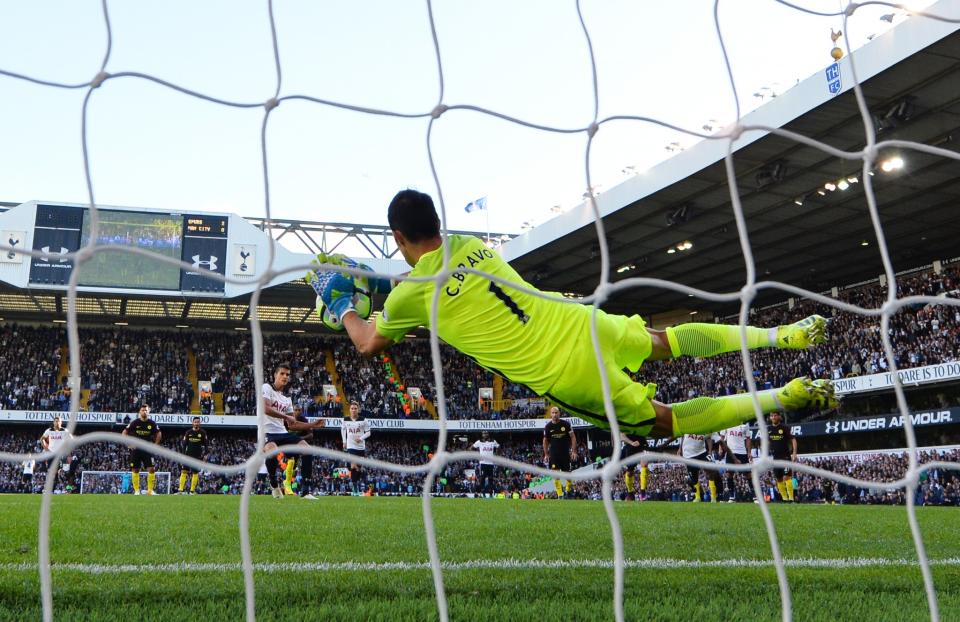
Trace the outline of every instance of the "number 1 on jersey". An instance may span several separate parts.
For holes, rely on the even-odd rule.
[[[513,314],[517,316],[520,321],[525,324],[529,321],[530,317],[519,307],[515,301],[494,282],[490,281],[488,290],[495,295],[498,299],[502,301]]]

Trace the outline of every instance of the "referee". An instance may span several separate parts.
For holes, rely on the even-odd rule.
[[[545,425],[543,440],[544,461],[550,469],[566,472],[571,471],[571,460],[576,460],[576,437],[572,427],[569,422],[560,418],[560,409],[555,406],[550,409],[551,420]],[[565,481],[565,490],[560,480],[556,478],[555,483],[558,498],[570,497],[572,490],[572,483],[569,479]]]

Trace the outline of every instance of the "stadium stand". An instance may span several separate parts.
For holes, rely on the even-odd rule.
[[[903,450],[800,456],[800,462],[870,481],[889,482],[902,477],[907,467],[907,456]],[[798,499],[804,503],[877,504],[904,504],[903,491],[887,492],[874,489],[852,487],[808,475],[798,475]],[[378,435],[368,457],[409,465],[426,463],[436,437],[417,434]],[[677,464],[662,464],[650,468],[648,491],[650,500],[682,502],[691,500],[685,466]],[[242,462],[254,450],[255,436],[252,430],[216,430],[211,433],[211,444],[206,459],[214,464],[234,464]],[[918,493],[916,503],[923,505],[960,505],[960,472],[931,469]],[[421,493],[422,478],[369,468],[366,479],[373,495],[416,495]],[[101,471],[124,471],[125,453],[112,444],[95,443],[80,447],[75,454],[82,469]],[[433,493],[463,495],[479,493],[474,463],[462,462],[450,465],[438,479]],[[319,458],[314,464],[313,490],[322,495],[350,495],[350,481],[339,473],[347,465]],[[498,455],[522,462],[537,463],[541,455],[538,434],[516,434],[499,440]],[[0,434],[0,445],[18,451],[34,451],[42,429],[19,426]],[[530,487],[531,477],[527,473],[498,468],[494,490],[521,494]],[[201,493],[239,494],[242,487],[242,476],[226,478],[206,474],[199,489]],[[21,464],[0,464],[0,492],[15,492],[23,489]],[[960,459],[960,448],[952,447],[937,451],[928,449],[919,452],[918,459],[922,463],[934,460],[953,461]],[[576,496],[589,499],[600,499],[599,483],[593,481],[575,483]],[[750,501],[753,497],[747,477],[737,473],[735,480],[738,501]],[[586,446],[581,446],[575,467],[599,466],[603,461],[591,462]],[[325,433],[314,445],[338,449],[338,435]],[[179,464],[158,457],[157,471],[179,472]],[[775,485],[769,473],[762,478],[763,488],[772,500],[776,500]],[[38,468],[32,482],[33,491],[42,490],[45,470]],[[621,478],[614,483],[615,499],[628,497]],[[178,435],[171,434],[162,444],[177,450]],[[721,489],[719,498],[726,501],[730,491]],[[461,449],[469,447],[464,436]]]
[[[815,351],[787,354],[778,350],[762,350],[751,353],[758,389],[780,386],[791,378],[802,375],[835,379],[887,371],[887,365],[880,340],[878,320],[860,315],[838,311],[805,300],[789,309],[786,305],[760,311],[751,316],[751,323],[760,326],[771,326],[793,322],[812,313],[819,313],[831,318],[829,342]],[[893,317],[890,326],[898,369],[903,369],[960,359],[960,312],[955,308],[929,305],[914,309],[905,308]],[[658,399],[668,403],[700,395],[727,395],[746,390],[740,353],[730,353],[706,361],[684,358],[644,365],[639,374],[644,380],[658,383]],[[958,296],[958,267],[952,265],[938,275],[928,271],[899,279],[900,295]],[[838,297],[845,302],[869,308],[877,308],[885,301],[883,289],[877,284],[843,290]]]
[[[119,330],[83,328],[80,332],[81,348],[82,388],[90,391],[87,403],[87,410],[109,412],[134,412],[141,401],[149,402],[155,412],[170,413],[189,412],[195,386],[189,381],[187,358],[187,340],[178,333],[162,334],[133,330]]]
[[[192,348],[196,352],[198,379],[211,381],[214,393],[222,393],[224,414],[239,415],[254,415],[256,411],[256,394],[252,368],[251,343],[249,338],[236,338],[235,334],[220,333],[213,331],[193,336]],[[284,361],[293,367],[288,391],[297,405],[309,416],[317,416],[328,412],[327,405],[321,398],[323,394],[323,385],[333,383],[325,367],[328,340],[321,338],[300,338],[289,335],[271,335],[264,343],[265,378],[269,378],[272,371],[268,366]]]
[[[902,478],[907,470],[908,460],[905,450],[881,452],[854,452],[841,455],[813,456],[799,456],[800,463],[874,482],[889,482]],[[905,501],[903,489],[892,491],[848,486],[818,477],[804,474],[795,477],[798,484],[797,500],[802,503],[819,503],[903,505]],[[661,464],[650,469],[648,481],[648,499],[660,501],[690,501],[694,497],[687,483],[687,470],[683,464]],[[960,505],[960,472],[931,469],[917,493],[916,504],[921,505]],[[918,462],[923,463],[933,461],[956,461],[960,456],[960,449],[952,447],[944,450],[929,449],[918,452]],[[739,473],[734,476],[737,500],[748,501],[754,498],[748,476]],[[576,483],[577,492],[585,498],[600,499],[600,486],[595,481]],[[767,500],[778,500],[775,483],[769,472],[760,479]],[[622,479],[613,484],[615,498],[625,499],[627,495]],[[720,500],[728,500],[730,491],[721,489],[718,495]],[[706,475],[701,474],[701,483],[706,491]]]
[[[479,406],[479,387],[493,387],[493,374],[481,368],[467,356],[442,343],[440,345],[447,411],[448,417],[452,419],[479,419],[485,417]],[[393,354],[406,385],[421,388],[424,398],[435,403],[437,398],[432,366],[429,340],[411,340],[400,343]]]
[[[81,328],[82,389],[87,392],[86,411],[133,412],[138,401],[147,400],[157,413],[190,412],[196,380],[210,380],[221,401],[217,413],[253,415],[256,409],[250,338],[213,330],[189,334],[168,330],[146,333],[132,328]],[[345,399],[359,399],[367,416],[383,418],[431,418],[430,414],[418,404],[406,415],[380,360],[362,358],[343,336],[273,334],[265,336],[265,366],[287,360],[294,368],[288,391],[308,416],[338,416],[343,404],[323,397],[323,386],[335,384],[325,365],[328,351],[333,357]],[[755,377],[760,389],[777,386],[798,375],[837,379],[887,371],[877,320],[805,302],[759,310],[750,322],[769,326],[791,322],[815,312],[831,316],[831,341],[816,351],[786,354],[776,349],[752,352]],[[66,357],[66,338],[62,328],[5,323],[0,334],[6,356],[0,364],[0,404],[11,410],[67,410],[70,390],[60,375],[61,359]],[[521,419],[544,417],[544,402],[525,387],[502,381],[502,399],[480,406],[478,388],[494,386],[494,376],[448,346],[440,344],[449,419]],[[891,329],[897,365],[901,369],[960,360],[960,309],[936,305],[905,308],[891,319]],[[706,360],[684,358],[645,364],[637,378],[658,383],[658,400],[671,403],[699,395],[729,395],[746,389],[739,353],[733,353]],[[410,339],[390,350],[405,386],[420,388],[426,400],[436,401],[428,340]],[[960,270],[954,263],[938,274],[929,269],[904,276],[897,282],[901,295],[958,296]],[[883,303],[883,288],[876,283],[839,290],[839,299],[861,306],[876,307]],[[895,407],[889,399],[861,400],[852,411],[862,414],[891,412]],[[945,398],[928,395],[910,403],[915,408],[947,407]],[[189,378],[188,359],[191,350],[196,358],[196,378]]]
[[[389,418],[406,417],[396,392],[391,385],[381,362],[377,359],[364,359],[345,338],[336,339],[333,351],[338,375],[342,382],[346,400],[355,399],[360,403],[364,413],[368,415]],[[411,412],[410,418],[428,418],[426,414],[418,410]]]
[[[66,410],[70,392],[59,379],[61,356],[65,348],[66,338],[63,330],[49,327],[36,327],[13,324],[0,325],[0,345],[4,354],[0,359],[0,404],[7,409],[54,410]]]

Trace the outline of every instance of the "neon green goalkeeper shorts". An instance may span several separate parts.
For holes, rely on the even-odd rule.
[[[623,369],[636,372],[652,352],[652,339],[641,316],[610,315],[598,309],[597,314],[597,331],[616,416],[621,431],[632,434],[648,435],[655,422],[655,412],[652,401],[657,385],[636,383]],[[605,412],[602,387],[590,332],[588,331],[578,337],[560,378],[545,395],[559,406],[601,428],[610,429]]]

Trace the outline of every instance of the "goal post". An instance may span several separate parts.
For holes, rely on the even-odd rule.
[[[80,482],[80,494],[125,494],[132,493],[132,471],[98,471],[84,470],[81,475]],[[156,479],[154,491],[158,494],[171,494],[171,473],[166,471],[155,472]],[[145,490],[146,477],[144,473],[141,477],[143,487],[140,489]]]

